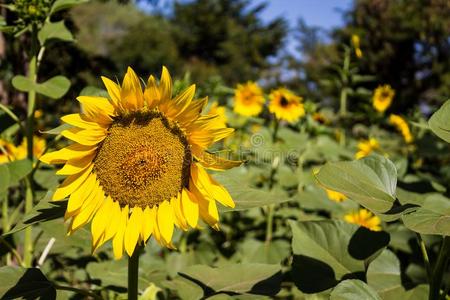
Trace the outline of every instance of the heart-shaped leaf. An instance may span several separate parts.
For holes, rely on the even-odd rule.
[[[50,11],[50,14],[53,14],[59,11],[63,10],[68,9],[77,5],[88,2],[88,0],[56,0],[53,4]]]
[[[328,189],[340,192],[365,207],[377,213],[383,213],[389,211],[393,206],[395,199],[395,192],[397,180],[397,172],[394,164],[388,159],[378,155],[374,156],[366,157],[362,159],[348,162],[330,162],[324,165],[316,175],[316,177],[320,184]]]
[[[13,87],[20,91],[24,92],[28,92],[36,89],[36,84],[29,78],[22,75],[17,75],[12,78],[12,82]]]
[[[344,280],[331,291],[330,300],[362,300],[360,299],[369,300],[382,300],[382,299],[373,288],[369,286],[361,280]]]
[[[432,115],[428,122],[431,130],[438,136],[442,139],[449,143],[450,143],[450,100],[447,100],[441,107],[441,108]]]
[[[56,299],[56,291],[53,285],[38,268],[33,268],[28,269],[20,268],[16,268],[7,266],[0,268],[0,291],[0,299],[46,299],[51,300]]]
[[[60,98],[66,94],[69,89],[71,84],[69,80],[66,77],[62,76],[55,76],[48,80],[43,83],[37,84],[36,91],[41,94],[53,99],[57,99]]]
[[[44,45],[47,40],[53,39],[57,39],[65,41],[73,41],[73,37],[71,33],[64,24],[64,21],[61,21],[57,22],[46,22],[41,29],[38,34],[38,38],[41,45]]]

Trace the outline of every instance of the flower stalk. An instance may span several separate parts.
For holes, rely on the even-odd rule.
[[[132,256],[129,257],[128,262],[128,300],[137,300],[138,298],[138,283],[139,261],[139,256],[142,249],[142,246],[138,245],[132,255]]]
[[[431,279],[430,285],[429,296],[429,300],[438,300],[440,297],[440,291],[443,279],[444,274],[450,258],[450,236],[443,236],[443,240],[437,260],[434,269]]]

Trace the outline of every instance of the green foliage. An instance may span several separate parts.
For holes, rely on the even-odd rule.
[[[450,100],[447,100],[441,107],[440,109],[433,114],[428,123],[430,128],[435,134],[448,143],[450,143],[450,121],[449,117],[450,113]]]

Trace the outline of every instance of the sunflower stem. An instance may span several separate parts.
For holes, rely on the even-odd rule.
[[[36,91],[33,89],[28,92],[26,128],[27,153],[27,157],[32,163],[33,159],[33,146],[34,124],[34,115],[36,96]],[[36,55],[38,46],[37,39],[37,28],[34,24],[32,32],[32,41],[31,58],[29,64],[28,77],[34,84],[37,79],[37,72]],[[32,261],[33,246],[32,241],[32,227],[30,226],[25,229],[24,236],[24,263],[25,267],[31,267]],[[30,173],[25,180],[26,185],[25,214],[27,214],[32,210],[34,193],[33,186],[33,177]]]
[[[141,246],[137,246],[131,257],[129,257],[128,264],[128,300],[137,300],[138,298],[138,282],[139,260],[139,256],[142,248]]]
[[[431,278],[429,293],[429,300],[438,300],[440,296],[440,291],[444,274],[450,258],[449,253],[450,255],[450,236],[443,236],[443,240],[437,260],[433,271],[433,275]]]
[[[431,282],[432,278],[432,274],[430,262],[425,243],[423,240],[421,234],[416,232],[416,234],[418,242],[423,258],[429,282]]]

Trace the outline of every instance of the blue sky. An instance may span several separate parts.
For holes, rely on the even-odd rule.
[[[264,2],[269,5],[261,13],[262,20],[269,21],[277,17],[282,17],[286,19],[291,28],[297,24],[297,20],[301,18],[305,21],[307,25],[320,27],[327,31],[332,29],[337,26],[342,25],[343,21],[342,16],[342,11],[347,10],[352,4],[354,0],[252,0],[253,5],[257,5]],[[291,36],[289,36],[286,42],[286,47],[289,52],[293,53],[296,46]],[[170,7],[173,0],[159,0],[158,4],[159,8],[165,8]],[[152,10],[152,8],[145,5],[141,5],[145,9]],[[191,0],[177,0],[182,2]]]

